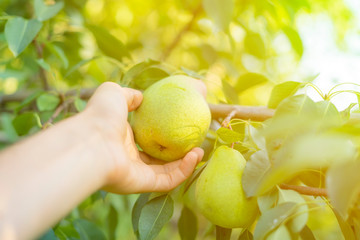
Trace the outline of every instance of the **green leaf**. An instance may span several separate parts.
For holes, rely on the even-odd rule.
[[[35,14],[36,18],[40,21],[44,21],[49,19],[56,15],[64,6],[64,2],[62,1],[58,1],[55,3],[46,5],[43,0],[35,0],[34,2]]]
[[[41,58],[42,59],[37,59],[35,60],[41,68],[45,69],[46,71],[50,71],[51,69],[50,65],[46,62],[45,61],[45,60]]]
[[[247,123],[244,121],[240,121],[236,120],[234,121],[230,121],[230,125],[232,130],[242,135],[245,135],[245,128],[247,127]]]
[[[188,208],[185,205],[182,210],[181,215],[178,222],[178,228],[181,239],[182,240],[195,240],[198,230],[198,224],[196,215]]]
[[[109,211],[108,217],[107,218],[108,222],[108,226],[109,240],[115,240],[116,238],[116,230],[118,223],[118,214],[116,209],[111,204]]]
[[[20,17],[16,17],[8,20],[5,26],[5,35],[9,48],[16,57],[23,52],[26,47],[31,43],[38,33],[42,27],[42,23],[35,19],[27,20]]]
[[[6,113],[2,113],[1,116],[1,123],[2,129],[3,129],[8,140],[12,143],[17,141],[18,140],[18,136],[16,131],[12,123],[12,117],[10,114]]]
[[[223,90],[225,97],[228,102],[228,103],[233,104],[239,104],[239,98],[237,93],[234,88],[234,87],[231,86],[226,80],[222,80],[222,84]]]
[[[28,112],[20,115],[16,116],[12,122],[13,125],[18,135],[21,136],[25,135],[34,127],[42,128],[41,127],[40,119],[39,117],[36,113]]]
[[[285,190],[279,189],[279,199],[278,203],[293,202],[297,204],[297,208],[295,213],[295,217],[292,218],[287,224],[288,228],[294,233],[299,233],[305,226],[308,220],[309,214],[308,215],[309,210],[305,200],[304,199],[300,194],[292,190]]]
[[[48,230],[45,234],[41,236],[38,240],[58,240],[58,238],[55,234],[54,230],[53,229],[49,229],[51,230]]]
[[[138,89],[144,90],[149,87],[149,86],[162,79],[169,76],[169,73],[161,68],[157,67],[149,67],[145,69],[140,73],[139,73],[135,79],[133,79],[135,86]]]
[[[257,198],[257,202],[259,207],[260,212],[263,213],[274,207],[278,201],[278,195],[277,191],[271,191]]]
[[[249,133],[248,132],[250,140],[248,141],[257,149],[266,149],[266,141],[264,137],[259,131],[259,130],[252,125],[249,125],[248,129]]]
[[[245,49],[249,54],[253,55],[258,58],[262,59],[266,58],[266,51],[265,44],[260,34],[251,32],[248,32],[245,37],[244,42],[244,47]]]
[[[323,173],[312,170],[308,170],[303,172],[298,176],[300,181],[301,181],[306,185],[311,187],[322,188],[325,186],[325,177]]]
[[[274,117],[275,118],[281,117],[285,115],[304,116],[308,118],[315,117],[319,116],[318,111],[318,107],[314,101],[310,99],[307,95],[298,95],[294,96],[291,96],[283,100],[278,106],[275,112]]]
[[[279,105],[282,100],[296,93],[296,92],[299,88],[303,86],[303,83],[291,81],[286,81],[288,82],[281,83],[275,86],[272,91],[271,94],[268,104],[268,107],[271,108],[275,108]]]
[[[291,44],[294,50],[295,50],[299,57],[302,57],[303,53],[303,44],[301,39],[297,31],[291,27],[287,26],[282,29],[284,33],[285,33]]]
[[[234,0],[204,0],[202,1],[204,9],[206,13],[214,22],[217,28],[221,29],[221,30],[225,31],[227,30],[232,19],[234,8]]]
[[[80,112],[84,110],[86,106],[87,102],[86,101],[81,99],[82,98],[77,97],[74,101],[74,104],[77,111]]]
[[[306,240],[316,240],[316,239],[313,233],[310,228],[307,225],[301,230],[300,235],[301,239]]]
[[[287,202],[287,203],[280,204],[274,208],[271,209],[263,213],[260,217],[257,223],[254,233],[254,239],[256,240],[260,240],[265,239],[266,236],[272,231],[278,227],[291,215],[295,212],[296,208],[296,204],[291,202]]]
[[[59,59],[60,59],[62,63],[64,68],[67,69],[69,65],[69,61],[65,54],[63,49],[51,43],[46,43],[45,45],[47,49]]]
[[[11,77],[16,78],[20,80],[22,80],[26,78],[28,74],[22,70],[20,71],[9,69],[5,69],[1,71],[0,72],[0,78],[6,79],[7,78]]]
[[[53,110],[57,107],[60,102],[60,101],[59,97],[49,93],[45,93],[41,95],[36,99],[37,108],[38,106],[39,111],[49,111]]]
[[[224,228],[216,225],[216,240],[230,240],[232,231],[232,229]]]
[[[196,72],[192,70],[188,69],[184,67],[180,67],[181,71],[182,71],[187,75],[194,78],[203,80],[205,79],[204,76],[203,76]]]
[[[67,77],[74,72],[84,65],[90,62],[99,58],[99,56],[97,56],[87,59],[82,60],[72,67],[70,69],[65,75],[65,77]]]
[[[278,107],[272,119],[268,121],[264,128],[261,131],[261,135],[266,138],[267,145],[267,149],[269,154],[273,154],[273,152],[278,150],[285,140],[294,137],[294,139],[297,135],[301,135],[304,133],[318,131],[322,129],[323,121],[322,116],[320,116],[319,111],[317,104],[305,95],[297,95],[286,98]]]
[[[146,59],[148,60],[139,63],[131,67],[125,74],[122,80],[123,85],[128,86],[135,81],[133,80],[136,79],[138,75],[140,75],[143,71],[152,66],[155,66],[161,64],[159,63],[161,62],[150,59]]]
[[[196,180],[200,175],[207,165],[208,163],[208,161],[206,161],[206,162],[194,171],[194,172],[186,182],[184,187],[184,191],[183,194],[185,194]]]
[[[356,239],[360,239],[360,220],[358,216],[357,218],[353,218],[353,225],[355,237]]]
[[[140,194],[134,205],[133,209],[132,210],[132,224],[134,232],[137,236],[139,236],[138,227],[140,215],[143,208],[148,201],[149,197],[150,197],[151,193],[142,193],[144,194]]]
[[[277,228],[277,229],[270,233],[266,239],[267,240],[292,240],[291,234],[286,225],[282,225]]]
[[[106,195],[107,197],[108,192],[107,192],[103,190],[98,190],[89,197],[90,198],[92,203],[97,202],[95,201],[101,200],[102,202],[105,201]]]
[[[316,102],[317,108],[318,106],[318,111],[321,116],[322,124],[323,122],[322,128],[337,127],[339,127],[343,122],[340,114],[334,104],[328,101],[318,101],[320,102]]]
[[[18,112],[19,111],[30,104],[42,94],[45,92],[41,90],[38,90],[27,97],[15,108],[15,112]]]
[[[139,221],[139,231],[141,240],[151,240],[155,238],[163,227],[170,219],[173,213],[174,207],[174,203],[170,196],[167,194],[153,199],[147,203],[142,209]]]
[[[265,83],[269,81],[266,77],[260,74],[254,73],[246,73],[242,75],[238,78],[238,79],[235,86],[237,93],[240,93],[254,86]]]
[[[332,204],[336,210],[340,213],[342,217],[346,219],[348,216],[348,210],[353,204],[357,199],[360,192],[360,176],[359,172],[360,166],[360,161],[355,161],[353,162],[346,162],[338,167],[338,165],[330,167],[326,177],[326,183],[328,194]]]
[[[254,194],[254,189],[249,193],[256,195],[260,195],[271,189],[276,185],[296,175],[295,174],[310,168],[328,167],[334,164],[338,165],[353,160],[356,155],[356,151],[352,142],[347,138],[342,136],[336,135],[313,133],[300,136],[292,141],[288,142],[281,147],[281,149],[272,156],[273,162],[274,163],[273,167],[264,174],[260,176]]]
[[[217,136],[226,143],[228,144],[241,141],[244,139],[244,135],[234,131],[227,128],[221,127],[216,132]]]
[[[333,208],[331,208],[334,213],[336,217],[342,232],[344,239],[349,240],[356,240],[355,235],[350,225],[348,224],[337,210]]]
[[[264,150],[260,150],[251,155],[251,156],[245,167],[242,178],[242,182],[244,191],[247,196],[248,197],[255,196],[257,191],[257,190],[262,182],[263,177],[264,178],[271,167],[271,165],[267,152]]]
[[[101,240],[106,240],[106,237],[102,230],[95,224],[92,222],[88,221],[84,219],[75,219],[73,223],[74,223],[75,228],[78,232],[81,240],[94,240],[92,239]]]
[[[98,46],[104,54],[108,56],[117,60],[122,61],[124,57],[126,57],[131,58],[130,54],[125,45],[119,40],[111,34],[110,34],[108,30],[102,27],[93,25],[88,25],[87,27],[93,34],[96,40]]]
[[[78,239],[81,237],[75,228],[74,224],[70,221],[63,219],[55,228],[55,234],[60,237],[60,239],[71,239],[73,238]]]
[[[340,112],[340,116],[342,121],[342,123],[346,123],[350,118],[350,112],[353,107],[357,105],[356,103],[351,103],[347,108]]]
[[[239,236],[238,240],[253,240],[253,236],[251,232],[247,229],[245,229]]]

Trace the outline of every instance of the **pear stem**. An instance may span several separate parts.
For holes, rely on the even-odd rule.
[[[231,126],[229,124],[231,120],[235,115],[236,114],[236,110],[234,110],[230,112],[226,117],[221,124],[222,127],[228,128],[232,130]]]
[[[231,119],[235,116],[236,112],[236,110],[234,110],[230,112],[226,117],[221,124],[221,126],[225,128],[230,128],[228,129],[233,130],[230,124]],[[232,143],[231,146],[232,150],[234,148],[234,144],[236,143]]]
[[[292,190],[304,195],[315,196],[319,196],[326,197],[328,196],[327,192],[325,188],[318,188],[306,186],[291,185],[282,183],[279,186],[281,189]]]

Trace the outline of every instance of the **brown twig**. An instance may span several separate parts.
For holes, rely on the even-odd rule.
[[[229,127],[231,130],[231,126],[229,124],[231,120],[235,115],[236,114],[236,110],[234,110],[230,112],[226,117],[221,124],[222,127]]]
[[[74,99],[70,99],[70,100],[65,101],[60,104],[56,109],[54,113],[52,115],[48,120],[48,121],[45,122],[42,127],[44,129],[48,128],[52,123],[59,115],[73,100]]]
[[[190,30],[194,23],[196,19],[200,13],[202,9],[202,4],[200,4],[197,8],[196,7],[192,13],[192,17],[190,21],[179,31],[177,35],[168,47],[166,48],[161,57],[162,62],[163,61],[167,59],[171,53],[179,43],[181,40],[184,34]]]
[[[318,188],[306,186],[291,185],[282,183],[281,185],[280,183],[280,188],[289,190],[293,190],[299,193],[304,195],[317,196],[321,196],[326,197],[328,196],[327,193],[326,189],[322,188]]]
[[[44,90],[49,90],[48,78],[47,77],[46,72],[41,66],[40,68],[40,72],[39,72],[42,83]],[[42,59],[43,57],[43,50],[44,46],[39,44],[35,38],[33,41],[33,42],[35,46],[38,59]]]
[[[223,121],[222,120],[221,126],[225,128],[230,128],[228,129],[232,130],[232,128],[230,124],[229,124],[232,118],[235,116],[236,112],[234,109],[233,111],[228,114]],[[231,148],[234,148],[234,143],[235,145],[234,141],[231,145]]]

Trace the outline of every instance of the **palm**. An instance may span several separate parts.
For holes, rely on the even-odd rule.
[[[199,148],[195,148],[182,159],[171,162],[167,162],[156,159],[144,153],[139,151],[135,143],[131,127],[127,122],[126,136],[124,133],[125,139],[122,140],[126,156],[116,159],[117,163],[116,165],[118,169],[115,170],[116,174],[113,180],[114,184],[112,184],[105,190],[118,193],[124,193],[143,192],[154,191],[158,192],[171,190],[185,180],[192,172],[196,165],[201,159],[203,154],[203,150]]]

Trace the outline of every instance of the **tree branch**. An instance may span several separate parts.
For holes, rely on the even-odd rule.
[[[17,92],[13,94],[9,95],[0,95],[0,105],[2,105],[11,102],[21,102],[31,95],[34,92],[28,91],[25,91],[21,92]],[[79,93],[80,98],[85,99],[87,99],[91,97],[95,90],[95,88],[89,88],[87,89],[83,89],[79,90],[75,89],[71,90],[68,91],[63,94],[65,97],[74,96],[78,94]]]
[[[55,119],[55,118],[59,116],[59,114],[74,100],[70,99],[72,100],[65,101],[58,106],[55,111],[49,119],[43,124],[42,128],[45,129],[50,126]]]
[[[317,188],[306,186],[291,185],[282,183],[282,184],[279,185],[281,189],[292,190],[304,195],[317,196],[321,196],[326,197],[328,196],[327,193],[326,189],[322,188]]]
[[[40,73],[40,79],[41,79],[44,90],[49,90],[48,78],[47,77],[46,72],[40,65],[40,70],[39,75]],[[33,42],[35,46],[38,59],[43,59],[43,45],[40,45],[34,38]]]
[[[265,107],[261,107],[243,106],[238,105],[216,104],[209,104],[213,119],[217,119],[222,118],[228,116],[231,112],[235,112],[234,118],[237,118],[246,120],[263,121],[272,117],[275,111],[274,109],[270,109]]]
[[[209,104],[209,106],[213,119],[225,118],[231,114],[231,118],[236,118],[240,119],[258,121],[262,121],[266,120],[270,118],[274,115],[275,110],[266,107],[260,106],[259,107],[253,106],[229,105],[227,104]],[[18,92],[11,95],[0,95],[0,106],[10,102],[21,102],[34,92],[26,91],[24,92]],[[83,99],[87,99],[91,97],[95,90],[95,88],[89,88],[87,89],[76,90],[76,89],[65,92],[64,95],[65,97],[74,96],[78,94]],[[351,113],[351,120],[358,121],[360,120],[360,113]]]
[[[190,21],[179,31],[177,35],[172,42],[166,49],[161,57],[162,62],[163,61],[167,59],[171,53],[179,43],[184,34],[190,30],[193,25],[195,21],[202,9],[202,4],[200,4],[197,8],[196,7],[192,13],[192,15],[193,15]]]

